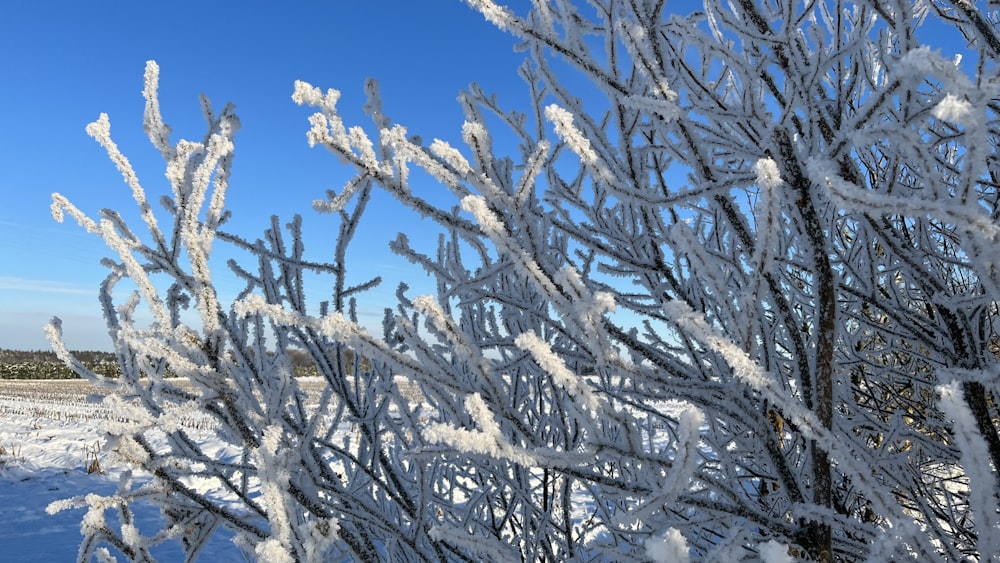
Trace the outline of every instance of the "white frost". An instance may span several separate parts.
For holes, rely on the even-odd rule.
[[[647,539],[645,543],[646,553],[654,563],[687,563],[690,559],[689,550],[686,539],[677,529],[670,528],[661,537],[654,537]]]
[[[548,343],[533,333],[527,332],[519,335],[514,339],[516,345],[530,354],[538,366],[552,377],[553,381],[556,385],[565,389],[589,411],[597,411],[599,407],[599,402],[597,398],[592,392],[585,381],[568,369],[564,360],[552,350]]]
[[[776,162],[770,158],[761,158],[754,164],[753,169],[756,176],[756,182],[761,188],[772,189],[779,187],[783,182]]]
[[[973,413],[966,402],[964,390],[958,381],[953,381],[948,384],[936,387],[940,397],[941,410],[952,419],[955,443],[961,453],[960,459],[968,478],[971,491],[970,502],[976,529],[979,533],[980,546],[1000,546],[1000,523],[997,518],[995,501],[996,491],[987,445],[978,427]]]
[[[972,105],[967,101],[959,98],[952,94],[947,94],[934,108],[932,114],[937,119],[950,122],[963,123],[972,113]]]
[[[294,560],[280,542],[274,539],[270,539],[258,544],[255,549],[255,554],[260,561],[268,561],[278,563],[292,563]]]
[[[573,123],[573,114],[555,104],[545,107],[545,116],[554,125],[557,135],[566,142],[570,149],[586,163],[591,165],[597,162],[597,156],[591,145],[590,139],[579,130]]]
[[[793,563],[794,559],[789,555],[787,546],[783,545],[776,541],[772,540],[767,542],[760,544],[759,549],[760,559],[765,563]]]
[[[504,232],[504,225],[488,207],[485,199],[480,196],[468,195],[461,200],[461,205],[462,209],[472,214],[483,229],[489,233],[498,234]]]
[[[471,7],[477,10],[483,15],[486,20],[502,30],[508,30],[514,22],[515,18],[512,12],[506,7],[495,3],[489,0],[467,0]]]

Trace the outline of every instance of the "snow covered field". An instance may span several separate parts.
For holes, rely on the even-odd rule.
[[[80,523],[87,508],[74,508],[50,514],[45,509],[52,503],[91,493],[106,495],[113,494],[126,469],[106,447],[102,426],[106,421],[119,419],[121,415],[101,402],[107,393],[82,380],[0,380],[0,508],[3,516],[0,520],[0,560],[18,562],[58,562],[75,560],[81,540]],[[219,530],[200,554],[199,560],[217,562],[246,561],[246,556],[229,540],[233,535]],[[137,528],[145,535],[159,530],[159,514],[155,508],[145,507],[137,513]],[[201,441],[211,444],[214,435],[207,417],[203,420],[194,415],[184,426]],[[153,555],[161,562],[184,561],[179,543],[171,542],[152,548]],[[298,378],[300,386],[311,395],[325,385],[320,378]],[[236,455],[209,445],[205,450],[217,456]],[[139,482],[146,477],[137,473],[133,478]]]
[[[3,508],[3,517],[0,521],[0,541],[6,561],[27,562],[73,561],[76,556],[80,541],[79,524],[85,509],[71,509],[50,516],[45,509],[52,502],[91,492],[107,494],[113,493],[122,468],[102,465],[103,474],[88,473],[87,469],[94,458],[92,453],[101,443],[97,420],[65,418],[54,412],[52,416],[4,415],[0,441],[6,453],[0,457],[0,504]],[[204,561],[244,561],[243,555],[222,537],[208,545],[202,556]],[[160,561],[180,561],[184,558],[178,545],[166,545],[154,551]],[[151,528],[159,516],[151,510],[140,514],[139,529]],[[0,402],[7,408],[7,397],[3,396]],[[98,452],[98,461],[106,457]]]
[[[72,561],[76,556],[80,541],[79,524],[85,509],[69,509],[50,516],[45,508],[53,502],[92,492],[106,495],[113,493],[124,469],[105,450],[100,424],[115,414],[100,403],[101,396],[88,382],[80,380],[40,381],[0,380],[0,504],[3,516],[0,520],[0,558],[6,561],[25,562]],[[218,534],[201,554],[201,561],[245,561],[244,555],[224,535]],[[184,560],[178,544],[161,545],[152,551],[158,560],[167,562]],[[154,508],[139,514],[138,530],[153,530],[159,517]],[[101,470],[88,472],[96,458]]]

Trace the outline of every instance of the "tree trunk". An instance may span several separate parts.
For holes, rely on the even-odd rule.
[[[788,132],[780,128],[775,131],[774,137],[790,187],[796,192],[796,204],[810,241],[816,296],[816,311],[809,328],[815,340],[815,359],[811,373],[802,373],[803,393],[806,406],[815,413],[822,426],[828,430],[832,429],[834,360],[836,337],[836,294],[835,279],[828,249],[827,235],[819,216],[810,182],[801,168]],[[828,508],[832,507],[832,472],[828,453],[820,448],[815,441],[810,441],[813,484],[813,501],[816,505]],[[814,560],[825,563],[833,562],[831,525],[818,522],[811,522],[803,527],[801,543]]]

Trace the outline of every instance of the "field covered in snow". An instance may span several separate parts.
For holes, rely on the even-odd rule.
[[[45,510],[50,503],[93,492],[105,495],[112,494],[126,469],[106,450],[101,428],[103,422],[114,418],[117,414],[101,403],[102,394],[84,380],[0,380],[0,503],[4,516],[0,521],[0,546],[4,546],[2,556],[7,561],[30,562],[73,561],[81,540],[79,525],[86,509],[80,508],[49,514]],[[200,559],[204,561],[245,561],[244,555],[223,535],[218,535],[205,547]],[[183,561],[183,556],[178,543],[166,543],[152,551],[159,561]],[[154,508],[138,515],[140,532],[157,529],[158,514]],[[192,430],[210,439],[211,431],[192,419]]]

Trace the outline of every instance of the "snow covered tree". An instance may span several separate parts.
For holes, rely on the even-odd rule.
[[[111,210],[94,222],[58,195],[52,208],[102,236],[117,254],[101,297],[122,370],[119,380],[88,373],[52,338],[66,360],[94,381],[126,391],[118,405],[131,421],[108,428],[118,454],[153,475],[151,482],[125,480],[115,498],[88,497],[81,559],[104,544],[133,559],[148,559],[150,544],[179,536],[192,556],[218,525],[231,529],[247,552],[270,561],[337,559],[409,561],[498,560],[859,560],[988,558],[1000,551],[1000,442],[997,402],[1000,200],[997,14],[966,0],[707,0],[698,12],[672,15],[664,0],[535,0],[525,15],[486,0],[469,1],[488,21],[510,32],[529,56],[521,70],[527,101],[512,112],[475,85],[462,96],[464,147],[422,140],[386,118],[374,81],[368,87],[369,129],[346,125],[337,108],[339,93],[298,82],[292,99],[315,109],[307,138],[358,171],[343,189],[315,205],[342,225],[332,264],[305,261],[298,217],[283,229],[277,218],[256,243],[224,231],[224,203],[237,120],[229,107],[216,115],[205,102],[209,133],[203,142],[171,144],[156,101],[157,68],[146,68],[146,131],[164,157],[174,193],[161,200],[172,221],[163,228],[103,118],[90,127],[130,184],[148,233],[140,236]],[[377,336],[358,327],[353,298],[379,281],[351,280],[345,253],[373,190],[382,189],[442,229],[438,249],[418,249],[401,233],[391,248],[432,275],[438,293],[413,297],[403,285]],[[229,264],[247,287],[232,304],[220,303],[207,262],[215,243],[231,244],[256,256],[256,266]],[[306,351],[327,384],[316,405],[291,375],[290,349]],[[131,525],[132,504],[157,503],[168,521],[160,535],[142,536]],[[453,195],[452,205],[436,206],[408,181],[417,168]],[[332,277],[332,299],[316,309],[302,283],[307,270]],[[931,33],[963,38],[962,57],[949,58],[920,40]],[[183,423],[196,412],[211,417],[216,441],[203,440]],[[126,277],[139,288],[120,304],[113,290]],[[149,327],[134,321],[140,303],[153,314]],[[498,140],[515,139],[517,154],[501,154]]]

